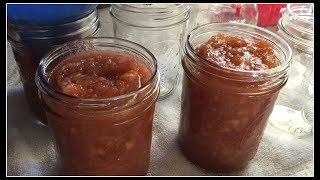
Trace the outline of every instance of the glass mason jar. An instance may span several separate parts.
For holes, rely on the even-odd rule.
[[[255,156],[269,116],[272,111],[279,92],[286,82],[288,77],[288,69],[290,68],[292,53],[288,44],[276,34],[256,26],[240,23],[213,23],[198,27],[189,33],[185,47],[185,56],[182,60],[182,65],[184,70],[181,100],[181,119],[179,131],[179,140],[181,148],[186,157],[193,162],[203,168],[218,172],[227,172],[239,169],[243,167]],[[271,69],[260,71],[246,71],[220,67],[216,64],[208,61],[200,56],[195,50],[197,46],[206,42],[214,35],[221,33],[231,36],[240,36],[246,39],[262,39],[270,43],[278,60],[280,65]]]
[[[312,135],[313,123],[313,82],[313,64],[314,59],[313,54],[314,48],[313,21],[314,23],[313,14],[313,4],[288,4],[285,10],[284,10],[282,18],[278,21],[278,33],[292,48],[293,53],[292,66],[288,81],[282,92],[280,93],[273,113],[269,121],[270,128],[278,132],[282,132],[289,136],[300,137],[307,137]]]
[[[110,11],[113,21],[114,35],[117,37],[133,41],[146,47],[154,54],[157,59],[160,75],[160,100],[170,95],[175,88],[179,80],[180,64],[183,40],[189,16],[189,12],[190,6],[186,4],[132,4],[128,5],[122,4],[117,5],[112,5]]]
[[[198,4],[193,4],[191,9],[192,13],[192,14],[189,21],[189,29],[190,31],[196,27],[209,23],[235,22],[244,23],[249,24],[256,25],[258,21],[258,11],[257,4],[242,3],[236,4],[211,3],[202,3]]]
[[[157,71],[157,67],[156,60],[152,54],[143,47],[132,42],[120,39],[103,37],[104,38],[91,38],[80,40],[60,46],[51,51],[42,59],[36,75],[36,82],[40,92],[41,100],[45,108],[48,124],[52,131],[55,139],[59,163],[61,167],[61,173],[65,175],[145,175],[148,170],[150,155],[152,132],[152,128],[155,104],[159,94],[159,75]],[[63,60],[71,55],[84,52],[91,52],[97,50],[108,51],[126,54],[136,58],[140,62],[145,63],[150,70],[151,74],[151,79],[144,85],[136,91],[118,96],[107,98],[80,98],[68,95],[55,90],[48,82],[48,77],[54,68],[64,61]]]
[[[96,9],[88,15],[76,21],[63,24],[59,24],[50,26],[39,26],[34,24],[22,23],[14,23],[8,22],[8,41],[10,42],[15,58],[15,60],[19,68],[20,77],[23,84],[25,96],[29,105],[30,109],[42,124],[47,124],[47,123],[44,111],[40,104],[38,96],[38,91],[34,79],[37,68],[42,57],[51,49],[56,46],[72,40],[88,37],[96,35],[100,27]]]

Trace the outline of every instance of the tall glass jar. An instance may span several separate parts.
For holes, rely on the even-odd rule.
[[[42,59],[36,75],[36,82],[40,92],[41,99],[45,109],[49,126],[53,133],[55,139],[58,155],[61,166],[61,174],[66,175],[146,175],[149,165],[150,153],[152,134],[152,128],[155,104],[159,94],[159,76],[157,68],[156,60],[152,54],[142,46],[125,40],[114,38],[89,38],[85,40],[80,40],[60,46],[51,51]],[[110,62],[110,57],[99,54],[93,56],[87,57],[88,54],[96,51],[111,52],[124,57],[131,57],[144,64],[150,70],[150,78],[139,89],[132,92],[106,98],[81,98],[69,95],[59,91],[49,82],[53,69],[63,64],[65,59],[74,55],[80,54],[85,55],[80,59],[90,58],[92,59],[97,58],[106,62]],[[113,66],[113,71],[122,71],[127,68],[125,63],[122,67]],[[98,68],[99,63],[92,62],[85,64],[91,68]],[[81,77],[84,72],[79,68],[77,68]],[[104,85],[97,87],[97,89],[106,88]],[[118,65],[125,60],[120,58]],[[73,65],[81,64],[80,60]],[[101,76],[94,79],[102,78],[106,78]],[[114,60],[113,65],[118,64]],[[67,68],[73,68],[70,66],[64,66]],[[96,82],[96,87],[100,84]],[[106,87],[111,89],[116,87]],[[120,87],[117,91],[121,91]]]
[[[279,92],[288,80],[288,71],[290,67],[292,54],[290,47],[282,38],[271,32],[256,26],[240,23],[213,23],[198,27],[189,33],[185,47],[185,56],[182,60],[182,64],[184,71],[182,92],[181,99],[181,119],[179,131],[179,141],[183,152],[187,157],[191,161],[203,168],[218,172],[227,172],[239,169],[243,167],[255,156],[269,116],[272,111]],[[230,36],[240,36],[248,40],[261,39],[270,43],[278,60],[280,65],[271,69],[259,71],[248,71],[231,69],[222,67],[203,58],[195,49],[198,45],[206,43],[212,36],[221,33]]]
[[[128,5],[122,4],[117,5],[112,5],[110,10],[113,20],[114,35],[117,37],[133,41],[146,47],[154,54],[157,59],[161,79],[160,82],[160,100],[170,95],[178,83],[179,77],[181,53],[181,46],[184,37],[188,19],[190,6],[186,4],[132,4]]]
[[[8,41],[10,42],[15,58],[15,60],[19,68],[20,77],[23,84],[25,96],[29,105],[30,110],[34,113],[38,120],[43,124],[47,124],[43,108],[41,106],[38,96],[38,91],[34,79],[35,73],[41,59],[49,50],[56,46],[72,40],[88,37],[96,35],[100,27],[96,9],[89,14],[82,18],[65,24],[45,25],[40,25],[29,23],[8,22]]]
[[[313,55],[314,47],[313,22],[314,24],[313,9],[313,4],[288,4],[281,18],[278,23],[278,34],[286,40],[292,48],[293,52],[292,66],[288,82],[280,94],[273,113],[270,119],[269,123],[273,129],[294,137],[307,137],[312,135],[313,121],[313,65],[314,60]]]

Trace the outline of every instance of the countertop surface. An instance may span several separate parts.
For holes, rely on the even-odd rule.
[[[35,127],[35,125],[25,127],[25,122],[18,125],[16,123],[22,121],[24,117],[23,113],[19,115],[14,113],[20,108],[24,108],[25,101],[23,98],[20,78],[17,65],[15,62],[11,47],[7,42],[7,77],[8,99],[8,163],[8,175],[54,175],[53,171],[47,172],[48,168],[42,169],[31,165],[36,163],[40,158],[49,158],[50,161],[40,160],[46,166],[51,166],[54,161],[53,155],[47,152],[32,152],[28,151],[40,146],[47,146],[42,142],[46,139],[41,139],[42,145],[38,142],[32,142],[32,137],[43,133],[43,127]],[[267,126],[256,156],[246,168],[240,172],[236,172],[228,175],[261,176],[313,176],[314,172],[313,159],[313,137],[298,139],[285,137],[272,132]],[[148,175],[161,175],[165,176],[176,175],[186,176],[191,175],[217,175],[217,174],[204,171],[195,166],[186,160],[180,152],[176,143],[176,138],[180,112],[180,107],[175,105],[180,103],[181,82],[172,95],[166,99],[158,102],[154,122],[154,130],[152,144],[150,168]],[[112,21],[107,8],[98,9],[99,18],[101,23],[101,29],[98,36],[113,36]],[[52,152],[52,140],[50,136],[46,134],[44,138],[50,139],[50,146],[46,150]],[[17,138],[18,142],[9,144],[11,137]],[[21,103],[18,107],[13,103]],[[31,114],[29,112],[25,112],[26,116]],[[33,170],[28,170],[28,167],[33,168]],[[26,154],[27,150],[31,155]],[[26,146],[25,141],[29,141]],[[30,138],[28,133],[32,134]],[[21,169],[22,167],[27,169]]]

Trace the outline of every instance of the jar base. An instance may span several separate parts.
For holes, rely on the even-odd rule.
[[[192,163],[196,166],[205,170],[208,171],[221,174],[228,173],[234,173],[242,170],[247,167],[248,162],[246,163],[244,163],[238,166],[230,166],[219,164],[220,163],[215,164],[210,162],[206,163],[205,162],[200,160],[201,159],[196,159],[198,158],[189,154],[192,152],[188,152],[184,146],[181,140],[179,140],[178,143],[179,143],[179,147],[182,153],[186,158],[186,159]]]
[[[177,78],[173,84],[174,85],[169,86],[172,88],[165,88],[168,87],[163,84],[165,84],[164,82],[160,80],[160,91],[158,101],[164,100],[165,99],[172,95],[175,91],[178,84],[179,84],[180,80],[180,74],[178,74]]]
[[[289,136],[294,137],[300,138],[305,137],[312,135],[312,125],[306,121],[305,120],[302,112],[282,105],[275,105],[275,106],[272,113],[269,118],[268,123],[271,126],[268,126],[267,130],[271,131],[275,131],[277,133],[281,133]]]
[[[172,95],[175,89],[176,88],[172,88],[170,91],[164,92],[162,90],[162,93],[160,88],[160,91],[158,101],[161,101],[167,98]]]

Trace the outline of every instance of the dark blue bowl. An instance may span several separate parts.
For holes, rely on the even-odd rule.
[[[91,13],[97,6],[97,4],[7,4],[7,13],[9,21],[16,23],[24,23],[38,25],[50,25],[61,24],[71,22],[81,18]]]

